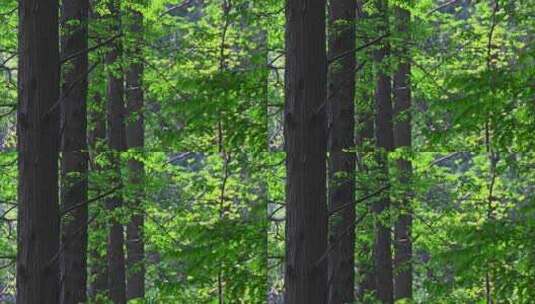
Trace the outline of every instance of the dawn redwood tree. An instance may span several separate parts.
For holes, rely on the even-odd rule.
[[[376,79],[375,102],[376,110],[375,133],[377,150],[376,154],[380,172],[380,186],[384,187],[388,185],[388,152],[393,150],[394,145],[393,138],[392,104],[391,97],[391,78],[387,66],[387,61],[389,54],[389,45],[387,41],[383,40],[373,55],[376,66]],[[379,300],[385,303],[393,303],[393,277],[391,243],[391,229],[388,218],[389,216],[390,200],[388,191],[384,191],[381,195],[380,199],[374,203],[373,208],[376,217],[375,224],[375,248],[376,294]],[[388,31],[388,5],[387,0],[377,0],[378,20],[378,30],[383,34]]]
[[[97,92],[93,94],[92,98],[95,106],[89,117],[91,121],[92,128],[88,137],[90,149],[90,171],[101,175],[103,167],[97,164],[96,158],[106,144],[106,113],[104,103],[101,94]],[[103,295],[106,293],[108,281],[108,268],[106,255],[105,251],[101,250],[101,244],[106,245],[106,235],[104,238],[95,240],[92,247],[88,250],[90,258],[90,265],[89,295],[94,302],[99,294]],[[97,216],[88,229],[95,232],[94,237],[102,236],[97,232],[106,230],[105,223],[105,219],[101,216]],[[98,213],[100,207],[95,205]],[[91,80],[95,83],[95,77]],[[102,202],[98,202],[100,205]]]
[[[411,148],[411,117],[410,113],[411,103],[410,72],[411,69],[409,60],[410,56],[408,48],[410,34],[409,30],[410,14],[406,9],[396,7],[395,11],[396,29],[397,34],[401,36],[401,44],[398,48],[399,56],[399,63],[394,75],[394,114],[395,118],[394,135],[395,148]],[[400,207],[400,212],[395,225],[395,241],[394,245],[395,251],[395,264],[394,293],[395,299],[412,299],[412,241],[411,237],[412,215],[412,211],[410,207],[410,189],[405,188],[402,203]],[[412,173],[412,169],[410,161],[405,159],[399,159],[397,163],[398,168],[401,175],[400,180],[405,187],[409,187],[409,183]]]
[[[352,51],[355,47],[356,0],[331,0],[329,7],[329,33],[328,38],[329,58],[348,53],[347,55],[330,63],[328,75],[328,149],[329,153],[328,168],[329,184],[328,205],[330,210],[340,210],[330,216],[329,236],[328,276],[329,288],[329,304],[339,304],[353,302],[354,298],[355,272],[354,273],[355,239],[354,229],[355,223],[355,180],[356,156],[354,152],[348,151],[355,147],[355,111],[354,107],[356,55]]]
[[[141,12],[133,9],[129,9],[129,28],[132,39],[129,48],[129,59],[132,61],[127,72],[126,81],[127,112],[128,116],[126,127],[127,148],[131,149],[137,149],[139,153],[144,146],[143,105],[143,91],[142,84],[143,66],[142,62],[143,58],[142,50],[143,20],[143,16]],[[144,215],[142,208],[144,167],[142,162],[134,158],[128,160],[129,176],[128,181],[134,189],[132,200],[132,215],[127,227],[127,238],[126,242],[127,248],[127,299],[144,298],[144,282],[145,278],[144,257],[144,239],[143,235]]]
[[[19,5],[19,45],[17,134],[18,132],[18,159],[19,181],[18,185],[17,260],[17,303],[31,304],[44,303],[58,303],[60,291],[59,269],[60,218],[58,195],[59,116],[59,75],[60,71],[58,17],[58,0],[20,0]]]
[[[105,295],[107,291],[108,279],[108,273],[107,252],[100,246],[106,246],[107,233],[98,233],[106,231],[106,217],[97,214],[95,220],[91,222],[89,229],[92,233],[93,242],[89,242],[89,267],[90,271],[89,280],[89,295],[94,302],[98,295]],[[91,173],[101,174],[105,168],[96,162],[99,154],[103,153],[107,145],[106,137],[107,131],[106,123],[107,119],[106,106],[103,96],[103,92],[98,89],[90,94],[91,101],[89,103],[93,105],[88,113],[89,124],[91,128],[88,135],[88,143],[90,151],[90,159],[89,164]],[[93,88],[104,88],[106,79],[103,64],[97,66],[92,74],[90,82]],[[91,0],[89,10],[89,18],[93,23],[100,23],[102,18],[96,9],[97,0]],[[98,212],[104,208],[104,200],[101,200],[91,206],[95,206],[89,211]],[[98,58],[99,61],[103,62],[105,58]],[[103,55],[98,57],[104,57]]]
[[[356,239],[357,254],[361,256],[361,260],[357,261],[357,280],[356,285],[358,289],[357,295],[359,300],[363,301],[365,295],[374,292],[376,288],[376,277],[373,256],[373,247],[371,242],[368,238],[373,241],[373,219],[365,215],[362,222],[356,228],[356,236],[367,235],[361,240]],[[367,147],[373,142],[374,136],[374,114],[373,116],[374,101],[371,95],[364,93],[359,101],[360,108],[357,108],[357,130],[356,143],[358,151],[357,154],[357,165],[358,175],[367,176],[371,174],[372,168],[366,162],[367,155],[373,152],[373,147]],[[359,83],[364,85],[374,80],[369,79],[372,75],[372,71],[365,66],[365,71],[359,79]],[[373,189],[366,183],[362,183],[363,190],[360,192],[361,196],[369,195]],[[363,212],[368,212],[369,208],[363,201],[364,206],[357,208]]]
[[[372,168],[366,162],[368,155],[374,151],[374,114],[375,110],[374,96],[369,84],[374,82],[375,74],[374,76],[373,65],[368,62],[361,62],[362,67],[359,74],[357,86],[358,90],[356,113],[356,124],[357,170],[358,176],[370,176]],[[375,291],[376,282],[374,262],[373,247],[372,243],[374,239],[373,232],[373,218],[367,217],[356,227],[356,232],[357,262],[357,280],[356,284],[357,288],[357,296],[360,301],[364,301],[364,296]],[[358,24],[367,20],[369,16],[363,9],[363,1],[357,1],[357,16]],[[372,186],[365,182],[358,185],[364,189],[358,193],[362,196],[368,195],[373,191]],[[363,51],[365,59],[372,58],[372,50],[368,48]],[[368,212],[369,207],[364,203],[356,208],[362,212]],[[366,236],[361,239],[360,236]]]
[[[286,8],[286,40],[285,127],[284,132],[285,140],[287,176],[286,193],[287,214],[286,219],[286,241],[285,304],[323,304],[327,302],[327,225],[328,217],[326,197],[326,148],[327,144],[326,119],[326,79],[327,71],[325,21],[325,1],[288,0]]]
[[[87,30],[88,8],[89,4],[87,0],[63,0],[61,10],[62,16],[61,21],[62,35],[61,39],[62,56],[67,57],[76,54],[80,54],[63,64],[62,71],[62,101],[60,105],[61,109],[62,148],[61,169],[61,192],[62,208],[69,209],[87,200],[87,176],[88,162],[86,133],[87,129],[87,116],[86,104],[88,84],[87,78],[88,62],[87,48],[88,42]],[[87,267],[87,234],[88,206],[84,204],[63,215],[61,234],[62,253],[60,266],[61,270],[61,294],[60,303],[81,303],[86,301]]]
[[[118,190],[105,201],[110,213],[108,244],[107,252],[108,266],[108,296],[114,304],[121,304],[126,303],[126,284],[125,267],[124,244],[124,231],[123,226],[119,219],[118,209],[123,206],[123,199],[120,188],[122,188],[121,182],[120,153],[126,150],[126,137],[124,117],[125,115],[123,75],[120,62],[122,54],[122,43],[120,38],[115,38],[110,44],[110,48],[106,56],[106,63],[109,69],[107,77],[107,141],[110,149],[109,158],[109,168],[112,173],[111,186],[120,190]],[[108,4],[110,15],[110,31],[115,37],[119,36],[121,32],[120,11],[120,0],[110,0]]]

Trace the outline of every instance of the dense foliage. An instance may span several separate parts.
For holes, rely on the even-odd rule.
[[[146,303],[266,303],[281,303],[284,288],[285,194],[285,156],[283,152],[284,60],[284,37],[285,21],[283,0],[124,0],[122,6],[139,8],[145,17],[143,58],[122,57],[121,68],[135,61],[144,63],[145,117],[145,149],[121,153],[124,187],[111,190],[123,194],[127,203],[113,214],[105,211],[101,197],[111,191],[105,145],[91,146],[89,198],[98,198],[90,203],[90,250],[105,253],[106,230],[102,227],[110,216],[126,224],[132,213],[131,202],[139,192],[128,184],[126,162],[134,157],[145,165],[143,208],[145,215],[146,285]],[[410,41],[411,83],[413,94],[412,114],[413,144],[411,149],[399,149],[389,155],[391,188],[389,192],[394,206],[382,221],[393,224],[400,212],[402,199],[409,196],[413,222],[414,303],[486,303],[489,293],[494,303],[532,303],[535,298],[535,196],[535,153],[535,17],[535,0],[458,1],[390,1],[390,23],[395,24],[394,5],[411,11]],[[17,0],[0,1],[0,302],[13,303],[15,276],[17,200],[16,114],[17,104]],[[367,46],[357,52],[357,116],[373,116],[374,73],[380,69],[393,72],[399,63],[398,54],[405,40],[392,27],[385,38],[393,47],[385,67],[373,64],[374,39],[386,33],[378,32],[374,1],[360,1],[355,47]],[[115,68],[103,64],[111,33],[106,30],[107,0],[92,1],[92,18],[89,23],[90,65],[88,105],[91,131],[106,114],[102,101],[106,88],[105,75]],[[373,241],[373,216],[369,210],[378,197],[370,194],[381,189],[374,152],[365,144],[353,149],[368,170],[357,171],[357,267],[364,268],[372,262],[370,248]],[[412,161],[413,177],[409,185],[401,183],[395,164],[400,158]],[[127,49],[136,45],[128,31],[120,37]],[[89,268],[99,264],[90,254]]]

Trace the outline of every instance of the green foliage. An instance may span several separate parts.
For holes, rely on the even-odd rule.
[[[124,206],[112,212],[105,210],[104,198],[90,203],[89,270],[96,270],[106,255],[107,221],[113,217],[125,225],[141,208],[145,213],[147,292],[145,303],[217,303],[220,292],[226,303],[265,303],[266,292],[279,299],[283,291],[285,221],[285,156],[283,151],[284,65],[284,0],[185,1],[149,0],[121,0],[123,32],[117,39],[123,43],[124,55],[112,67],[104,62],[111,45],[104,42],[116,33],[111,27],[109,0],[94,1],[89,30],[91,52],[88,99],[89,131],[106,119],[106,75],[118,75],[133,63],[143,64],[145,148],[121,153],[119,160],[122,186],[114,193],[124,198]],[[394,123],[412,116],[412,148],[390,152],[388,161],[379,164],[372,137],[351,151],[358,153],[357,200],[378,190],[387,182],[392,186],[386,191],[359,202],[355,210],[358,217],[356,262],[358,270],[373,270],[374,218],[369,208],[382,196],[389,195],[393,207],[378,219],[391,226],[402,214],[413,212],[414,303],[484,303],[487,277],[496,303],[530,303],[535,296],[535,264],[533,176],[535,68],[533,32],[535,11],[534,1],[405,1],[389,1],[389,36],[383,40],[391,45],[391,53],[380,66],[372,59],[378,43],[357,52],[357,133],[360,138],[374,114],[375,71],[393,73],[403,59],[411,63],[412,108],[394,117]],[[17,177],[16,148],[17,60],[17,0],[5,0],[0,2],[0,284],[1,292],[13,295],[15,269]],[[119,177],[112,169],[104,139],[91,146],[90,198],[105,194]],[[364,1],[358,15],[356,48],[384,34],[376,1]],[[128,181],[128,161],[134,159],[143,163],[145,172],[140,186]],[[406,8],[411,14],[410,30],[404,34],[397,30],[396,7]],[[144,14],[144,27],[139,36],[132,32],[132,9]],[[400,160],[410,160],[414,172],[406,184],[398,167]],[[373,291],[364,296],[363,303],[375,302]],[[345,177],[342,173],[328,183],[332,186]],[[400,52],[407,49],[410,58],[401,58]],[[343,28],[349,22],[340,22],[331,26]],[[489,156],[499,156],[494,167]],[[130,56],[138,48],[142,56]],[[357,283],[365,281],[359,273]]]

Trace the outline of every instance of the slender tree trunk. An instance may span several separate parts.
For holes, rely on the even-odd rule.
[[[411,118],[410,114],[411,100],[409,50],[408,52],[410,14],[407,10],[400,8],[396,8],[396,21],[397,33],[401,36],[402,40],[400,48],[399,64],[394,76],[394,93],[395,103],[394,110],[396,123],[394,131],[395,147],[411,148]],[[401,206],[400,215],[395,226],[395,276],[394,280],[395,284],[395,299],[412,299],[412,245],[411,234],[412,218],[410,204],[410,190],[406,188],[404,198]],[[411,162],[405,159],[400,159],[397,164],[401,176],[400,180],[404,186],[409,187],[410,179],[412,172]]]
[[[88,162],[86,134],[87,130],[86,110],[88,57],[86,52],[63,65],[62,93],[63,99],[61,104],[62,124],[61,128],[63,133],[62,142],[61,176],[62,182],[61,196],[63,208],[68,208],[87,200],[87,176]],[[62,224],[61,241],[63,249],[61,257],[61,294],[60,303],[66,304],[71,303],[75,304],[86,302],[87,266],[87,231],[88,209],[86,204],[65,215]],[[62,53],[64,57],[87,49],[87,32],[88,0],[64,0],[62,4]]]
[[[336,304],[354,302],[355,275],[354,271],[355,223],[355,184],[356,154],[347,150],[353,149],[355,145],[355,138],[354,131],[355,125],[354,110],[356,55],[352,53],[330,64],[328,78],[328,141],[329,161],[328,165],[329,185],[328,203],[331,210],[349,204],[351,205],[330,217],[329,246],[333,250],[329,251],[328,263],[329,303]],[[355,49],[355,36],[356,2],[352,0],[331,0],[329,8],[329,58]]]
[[[46,303],[58,303],[60,291],[59,272],[60,216],[58,198],[59,109],[57,105],[59,98],[59,59],[58,2],[54,0],[20,0],[19,5],[19,73],[18,77],[19,99],[17,120],[18,144],[18,164],[19,176],[18,195],[17,290],[17,303],[29,304]]]
[[[371,169],[366,162],[368,157],[374,150],[374,97],[369,88],[369,84],[374,82],[374,76],[373,65],[363,61],[364,65],[361,70],[357,86],[358,90],[357,107],[357,120],[356,143],[358,148],[357,159],[357,163],[358,177],[362,176],[365,180],[370,174]],[[370,294],[376,290],[375,262],[373,248],[374,236],[373,229],[373,216],[363,220],[357,228],[357,236],[362,236],[367,234],[367,236],[356,240],[357,245],[358,261],[357,259],[358,297],[359,301],[364,302],[364,295]],[[359,0],[357,3],[357,8],[359,24],[366,21],[368,16],[363,10],[363,1]],[[363,196],[367,196],[372,190],[370,183],[365,182],[358,185],[362,190],[358,192]],[[357,210],[364,212],[368,212],[369,208],[368,204],[362,204],[365,206],[358,206]],[[363,57],[367,59],[372,57],[372,53],[369,49],[365,49]]]
[[[124,119],[125,112],[123,78],[123,74],[119,64],[122,56],[122,45],[120,39],[116,39],[111,44],[111,48],[106,57],[106,64],[113,70],[108,73],[107,86],[107,116],[108,122],[107,135],[107,139],[110,150],[109,157],[109,168],[113,173],[111,184],[114,187],[120,187],[121,183],[120,168],[120,153],[126,149],[126,139]],[[119,220],[117,210],[123,206],[123,199],[120,190],[106,200],[106,205],[110,212],[109,230],[107,255],[108,263],[108,291],[109,297],[113,303],[118,304],[126,303],[126,286],[125,267],[124,244],[124,231],[123,226]],[[109,6],[111,14],[111,31],[115,36],[121,32],[120,15],[120,0],[111,0]]]
[[[327,262],[321,257],[327,254],[327,223],[328,217],[326,199],[326,105],[326,79],[327,69],[325,39],[325,0],[288,0],[286,8],[287,27],[286,32],[286,79],[285,134],[287,178],[286,191],[287,203],[286,242],[285,303],[290,304],[304,303],[309,304],[325,304],[327,300]]]
[[[135,188],[132,205],[134,208],[133,213],[127,228],[127,265],[128,269],[127,282],[127,299],[144,298],[144,278],[145,274],[144,261],[144,240],[143,236],[144,214],[142,208],[144,167],[141,161],[134,159],[128,160],[129,174],[129,183]],[[127,104],[128,122],[126,127],[127,145],[129,149],[143,149],[144,145],[143,108],[143,91],[142,86],[143,66],[141,62],[143,58],[142,49],[142,41],[143,17],[141,13],[137,11],[129,11],[130,23],[131,21],[130,29],[135,45],[129,47],[130,52],[129,56],[132,61],[128,69],[126,82],[127,90]]]
[[[91,264],[90,265],[91,272],[90,277],[90,297],[94,303],[97,299],[98,295],[105,295],[107,289],[108,275],[108,271],[106,255],[100,246],[106,244],[106,238],[100,239],[93,239],[92,246],[89,251]],[[99,173],[104,169],[96,163],[95,158],[101,153],[106,140],[106,111],[100,94],[96,92],[93,98],[95,106],[93,110],[90,114],[90,118],[94,127],[89,134],[89,145],[91,148],[91,171]],[[98,232],[107,230],[102,216],[97,216],[96,220],[92,222],[90,228],[94,237],[102,235]],[[101,207],[101,202],[92,209],[97,213]]]
[[[376,290],[376,280],[374,263],[373,243],[374,239],[373,230],[373,218],[370,217],[363,220],[357,228],[356,236],[367,235],[369,236],[356,240],[357,251],[359,258],[357,262],[357,267],[358,271],[357,275],[358,297],[362,303],[364,300],[364,296],[373,292]],[[373,96],[366,92],[363,92],[358,104],[357,113],[357,131],[356,140],[358,149],[357,158],[357,162],[358,176],[362,176],[365,180],[371,173],[371,169],[366,162],[369,154],[373,153],[373,149],[374,137],[374,101]],[[373,82],[373,70],[371,64],[363,67],[362,77],[359,78],[359,83],[364,88],[371,82]],[[370,184],[366,182],[358,185],[363,190],[359,191],[362,196],[369,195],[373,190]],[[367,212],[369,208],[368,204],[362,204],[365,206],[360,206],[356,208],[362,212]]]
[[[376,109],[376,128],[375,133],[377,150],[377,157],[380,173],[380,182],[382,187],[388,184],[388,151],[392,151],[394,145],[393,138],[392,106],[391,95],[391,80],[387,66],[386,61],[389,54],[389,47],[387,42],[383,42],[378,50],[375,52],[374,57],[377,68],[377,82],[375,95]],[[377,298],[384,303],[393,303],[393,277],[391,243],[391,235],[388,214],[390,206],[390,200],[388,190],[381,195],[381,198],[374,204],[373,209],[376,216],[375,231],[375,262],[377,286]],[[377,6],[380,17],[378,28],[382,34],[388,30],[388,12],[387,0],[377,0]]]

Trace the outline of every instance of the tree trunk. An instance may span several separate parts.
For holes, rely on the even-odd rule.
[[[355,147],[355,137],[354,133],[355,123],[354,113],[355,79],[356,58],[355,53],[351,53],[334,62],[329,66],[328,85],[328,139],[329,161],[328,165],[329,187],[328,203],[331,210],[350,204],[350,205],[330,217],[329,248],[333,249],[329,252],[328,261],[329,303],[336,304],[354,302],[354,283],[355,275],[354,271],[355,223],[355,180],[356,158],[355,153],[346,151]],[[356,2],[352,0],[331,0],[329,14],[329,58],[350,51],[355,48],[355,34]]]
[[[90,257],[89,263],[90,272],[89,293],[92,303],[103,303],[99,300],[107,295],[108,279],[108,268],[106,248],[107,244],[107,234],[106,219],[102,213],[98,214],[104,207],[104,200],[101,200],[97,203],[91,204],[90,213],[95,213],[96,219],[90,224],[91,238],[89,253]],[[106,107],[100,90],[92,94],[94,105],[89,113],[90,125],[94,127],[90,130],[88,138],[90,149],[90,171],[98,174],[102,174],[104,168],[96,162],[96,157],[103,153],[107,144],[106,139],[107,130],[106,125]],[[90,5],[89,18],[95,22],[102,22],[101,17],[94,9],[96,5],[97,0],[91,0]],[[105,77],[93,77],[91,80],[93,85],[97,87],[104,87]],[[95,70],[94,75],[102,75],[102,66],[98,66]],[[101,187],[101,185],[95,185],[95,189]],[[102,83],[97,83],[97,81],[102,81]]]
[[[128,160],[129,174],[129,184],[134,187],[133,200],[130,205],[133,206],[133,213],[127,228],[127,265],[128,269],[127,282],[127,299],[144,298],[144,278],[145,274],[144,261],[144,241],[143,236],[144,214],[142,209],[144,167],[141,161],[134,159]],[[141,62],[143,60],[142,47],[142,41],[143,17],[141,13],[137,11],[129,11],[130,23],[131,21],[130,29],[135,45],[129,46],[131,63],[128,70],[126,82],[127,90],[127,107],[128,121],[126,129],[127,145],[129,149],[143,149],[144,145],[143,108],[143,91],[142,86],[143,66]]]
[[[97,295],[104,295],[107,289],[108,275],[108,270],[106,256],[101,248],[101,244],[106,244],[106,238],[101,239],[93,239],[92,246],[89,251],[91,264],[90,265],[91,273],[90,288],[89,293],[92,301],[96,303]],[[91,171],[99,173],[104,169],[94,161],[97,155],[101,153],[106,139],[106,113],[100,93],[95,93],[93,98],[95,106],[90,115],[91,122],[94,127],[89,134],[89,144],[91,148]],[[95,232],[94,236],[100,236],[98,232],[106,229],[103,216],[98,216],[91,224],[90,229]],[[91,210],[99,211],[102,207],[100,201],[97,206]]]
[[[394,145],[393,140],[392,106],[391,97],[391,80],[386,62],[387,57],[389,54],[389,47],[387,42],[383,42],[375,53],[374,57],[377,68],[377,82],[375,95],[376,109],[376,143],[378,150],[376,154],[380,172],[380,187],[385,187],[388,183],[388,157],[387,153],[392,150]],[[375,262],[377,286],[377,298],[384,303],[393,303],[393,277],[391,243],[391,235],[388,214],[390,206],[390,200],[388,191],[384,191],[378,202],[374,204],[373,209],[376,217],[375,230]],[[380,19],[378,28],[382,35],[388,30],[388,12],[387,0],[378,0],[377,3]]]
[[[395,146],[400,147],[411,148],[411,125],[410,112],[411,102],[409,50],[408,52],[410,14],[407,10],[400,8],[396,8],[396,22],[397,32],[401,37],[400,56],[400,60],[398,68],[394,76],[394,93],[395,103],[394,110],[396,121],[394,132]],[[410,189],[404,189],[403,201],[401,207],[400,214],[395,226],[395,280],[395,299],[412,299],[412,245],[411,234],[412,218],[410,204]],[[404,186],[409,187],[410,178],[412,174],[412,170],[410,161],[404,159],[400,159],[397,164],[401,176],[400,180]]]
[[[357,107],[357,122],[356,143],[358,148],[357,159],[357,176],[361,176],[366,180],[369,175],[371,169],[366,162],[370,153],[373,153],[375,143],[374,140],[374,97],[369,88],[369,84],[374,82],[374,76],[373,65],[365,63],[361,70],[357,86],[358,90]],[[356,236],[360,236],[356,239],[358,256],[357,265],[357,277],[358,297],[359,301],[364,302],[364,295],[373,293],[376,289],[375,265],[373,247],[374,238],[373,217],[366,217],[357,228]],[[369,17],[363,10],[363,1],[358,0],[357,3],[358,20],[364,22]],[[370,195],[373,186],[366,182],[358,185],[364,190],[358,192],[362,196]],[[363,204],[356,209],[362,212],[368,212],[369,208],[368,204]],[[367,48],[363,57],[368,58],[372,57],[372,52]],[[367,234],[367,237],[360,238],[360,237]]]
[[[18,162],[19,178],[18,193],[17,292],[17,304],[58,303],[60,291],[59,270],[60,219],[58,195],[59,106],[59,63],[58,2],[53,0],[20,0],[19,5],[19,73],[18,77],[19,99],[17,120],[18,144]]]
[[[126,149],[126,139],[124,119],[125,112],[123,80],[123,74],[119,64],[122,56],[122,45],[120,39],[116,39],[111,44],[111,48],[106,57],[106,63],[111,70],[108,75],[107,84],[107,107],[108,117],[107,139],[110,150],[109,157],[109,168],[113,176],[110,184],[114,187],[121,187],[120,166],[120,153]],[[117,210],[123,206],[123,200],[121,191],[116,191],[111,197],[106,200],[106,205],[110,212],[109,230],[107,255],[108,263],[108,289],[109,297],[113,303],[118,304],[126,303],[126,288],[123,226],[119,220]],[[120,0],[111,0],[109,6],[111,13],[111,32],[117,35],[121,32],[120,15]]]
[[[326,93],[326,77],[327,69],[325,39],[325,0],[289,0],[286,7],[287,26],[286,31],[286,75],[285,134],[287,178],[286,191],[287,202],[286,242],[285,303],[290,304],[304,303],[309,304],[325,304],[327,300],[327,261],[324,257],[327,253],[327,222],[328,218],[326,199],[326,113],[325,109]]]
[[[87,200],[87,177],[88,161],[86,136],[87,126],[86,110],[88,57],[86,52],[70,61],[65,63],[63,67],[62,93],[63,99],[61,104],[62,124],[61,128],[63,132],[62,143],[61,175],[62,183],[61,196],[63,208],[69,208]],[[86,302],[87,266],[87,234],[88,206],[84,205],[65,215],[62,224],[61,240],[63,251],[61,257],[61,294],[60,303],[66,304],[71,303],[75,304]],[[65,0],[62,4],[62,17],[61,24],[63,33],[62,40],[62,55],[67,56],[79,52],[83,52],[87,47],[87,30],[88,0]]]
[[[357,162],[358,176],[362,176],[365,180],[371,173],[371,169],[366,162],[369,154],[373,152],[374,134],[374,103],[373,96],[368,93],[364,92],[360,97],[357,110],[357,121],[358,123],[356,140],[358,149],[357,158]],[[373,218],[365,218],[357,228],[357,236],[369,234],[369,238],[357,239],[357,248],[359,256],[359,260],[357,261],[358,295],[360,301],[364,301],[364,296],[376,290],[376,282],[374,262],[373,243],[374,239],[373,232]],[[373,71],[370,64],[370,68],[365,67],[359,82],[364,87],[374,80]],[[368,183],[364,182],[358,186],[364,189],[359,191],[361,196],[367,196],[373,191],[372,186]],[[360,212],[367,212],[369,208],[368,204],[363,204],[364,206],[357,207]]]

